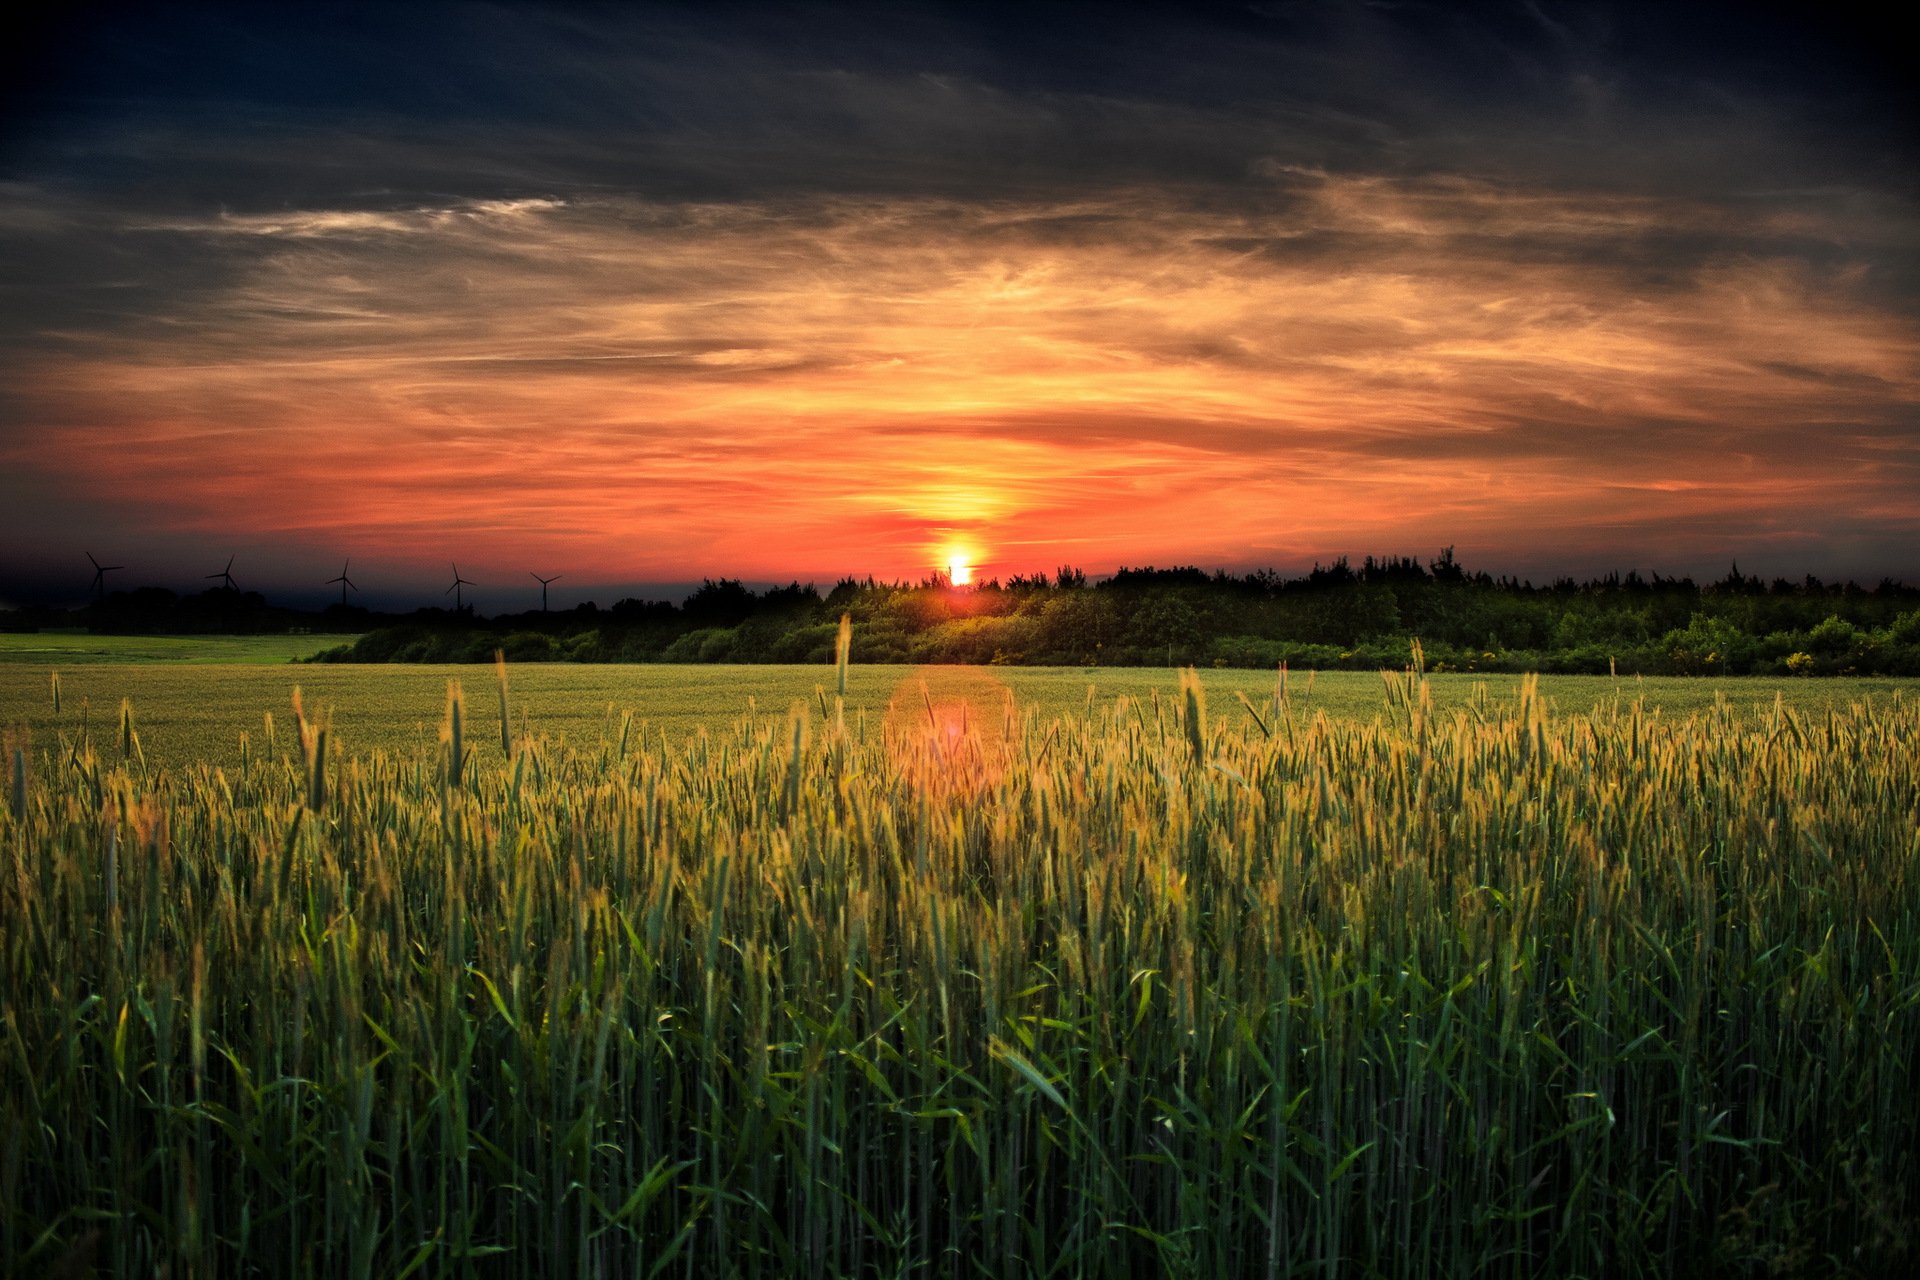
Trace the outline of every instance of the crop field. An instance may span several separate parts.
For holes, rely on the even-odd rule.
[[[489,691],[494,677],[487,665],[298,666],[165,660],[77,663],[0,661],[0,725],[26,733],[31,744],[51,745],[62,735],[118,733],[122,701],[128,702],[146,762],[176,769],[207,762],[233,771],[243,762],[242,735],[250,753],[276,750],[298,688],[309,717],[331,719],[334,738],[350,752],[430,750],[439,738],[449,680]],[[743,717],[782,719],[796,701],[819,707],[837,678],[827,666],[530,664],[513,668],[515,732],[589,742],[618,732],[623,717],[632,716],[631,733],[681,746],[699,729],[726,730]],[[1146,705],[1178,696],[1179,678],[1173,669],[854,666],[849,671],[844,707],[854,726],[923,714],[928,697],[946,715],[958,717],[964,703],[969,724],[992,736],[1004,719],[1007,700],[1044,720],[1105,708],[1121,695]],[[1845,709],[1855,701],[1920,695],[1920,681],[1895,679],[1627,678],[1543,676],[1538,688],[1552,713],[1584,713],[1622,699],[1643,701],[1648,714],[1666,721],[1725,705],[1744,713],[1769,712],[1777,699],[1806,714]],[[1288,674],[1285,697],[1299,715],[1323,711],[1333,720],[1374,720],[1387,714],[1386,690],[1377,672],[1294,673]],[[1277,696],[1277,673],[1224,669],[1201,673],[1222,718],[1250,722],[1236,694],[1264,705]],[[1437,710],[1464,708],[1482,695],[1510,702],[1523,682],[1519,676],[1447,674],[1428,677]],[[105,638],[151,646],[153,638]]]
[[[1892,1276],[1920,1265],[1920,704],[1911,683],[1611,681],[1296,675],[979,669],[74,667],[15,666],[0,668],[10,787],[0,819],[0,1271],[10,1274],[453,1276]]]

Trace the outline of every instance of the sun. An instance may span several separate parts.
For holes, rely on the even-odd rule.
[[[947,569],[950,584],[956,587],[970,585],[973,577],[973,569],[968,554],[962,550],[955,550],[949,554]]]

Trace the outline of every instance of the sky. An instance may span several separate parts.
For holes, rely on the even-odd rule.
[[[759,582],[921,577],[961,557],[983,575],[1146,564],[1299,571],[1339,556],[1456,554],[1469,568],[1543,579],[1614,571],[1920,579],[1920,185],[1913,94],[1891,29],[1846,6],[1334,3],[1127,9],[1105,6],[86,5],[36,15],[7,34],[0,127],[0,602],[84,599],[97,556],[119,584],[200,590],[230,556],[241,587],[318,601],[346,558],[369,604],[436,603],[456,561],[483,609],[526,607],[550,574],[556,608],[724,575]]]

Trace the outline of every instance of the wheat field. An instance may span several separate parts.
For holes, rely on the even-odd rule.
[[[845,667],[811,697],[669,740],[624,715],[565,738],[523,729],[516,673],[475,671],[447,690],[436,744],[362,751],[301,705],[227,764],[148,761],[138,708],[8,744],[9,798],[0,822],[0,1266],[7,1274],[453,1276],[1415,1276],[1894,1275],[1917,1262],[1920,1031],[1920,704],[1900,693],[1818,710],[1720,705],[1658,718],[1627,692],[1577,714],[1555,714],[1532,681],[1439,707],[1417,670],[1376,678],[1381,715],[1334,719],[1287,687],[1209,700],[1201,681],[1046,716],[1008,696],[992,715],[927,694],[850,716]]]

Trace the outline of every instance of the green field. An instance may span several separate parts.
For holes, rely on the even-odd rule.
[[[842,706],[833,667],[528,667],[509,670],[506,742],[493,669],[102,665],[62,670],[57,714],[46,669],[0,667],[10,778],[0,835],[0,1275],[680,1276],[1887,1276],[1911,1274],[1920,1238],[1920,698],[1898,683],[1341,678],[1289,681],[1237,672],[854,668]]]
[[[0,666],[14,664],[67,666],[100,663],[285,664],[353,640],[355,636],[322,634],[238,636],[128,636],[57,632],[0,633]]]
[[[476,694],[475,715],[489,715],[494,675],[488,666],[333,666],[187,665],[168,663],[0,664],[0,727],[23,730],[39,745],[84,732],[118,734],[122,699],[128,700],[147,761],[179,768],[201,760],[230,768],[238,762],[243,732],[256,753],[264,744],[268,716],[283,730],[298,686],[309,716],[331,715],[334,737],[352,751],[405,751],[436,742],[450,679]],[[835,673],[827,666],[625,665],[531,664],[510,669],[516,733],[524,729],[586,743],[617,732],[624,712],[648,732],[678,744],[700,727],[721,730],[750,713],[782,719],[796,700],[815,704]],[[1003,721],[1008,699],[1045,719],[1109,707],[1121,695],[1148,707],[1177,690],[1177,672],[1161,669],[877,667],[852,668],[846,706],[855,726],[909,713],[924,716],[923,682],[937,708],[967,703],[969,719],[991,728]],[[1845,708],[1853,702],[1920,693],[1920,681],[1887,679],[1623,679],[1567,676],[1542,678],[1539,686],[1551,710],[1568,714],[1641,698],[1650,713],[1671,720],[1724,703],[1743,713],[1771,710],[1776,696],[1803,712]],[[1377,719],[1386,707],[1383,680],[1375,673],[1289,674],[1289,701],[1303,715],[1318,710],[1343,721]],[[1275,696],[1274,673],[1221,669],[1202,673],[1209,694],[1222,717],[1242,716],[1235,691],[1262,705]],[[1436,708],[1464,707],[1480,696],[1509,700],[1522,681],[1518,676],[1440,675],[1429,680]],[[60,672],[61,710],[53,711],[51,673]]]

